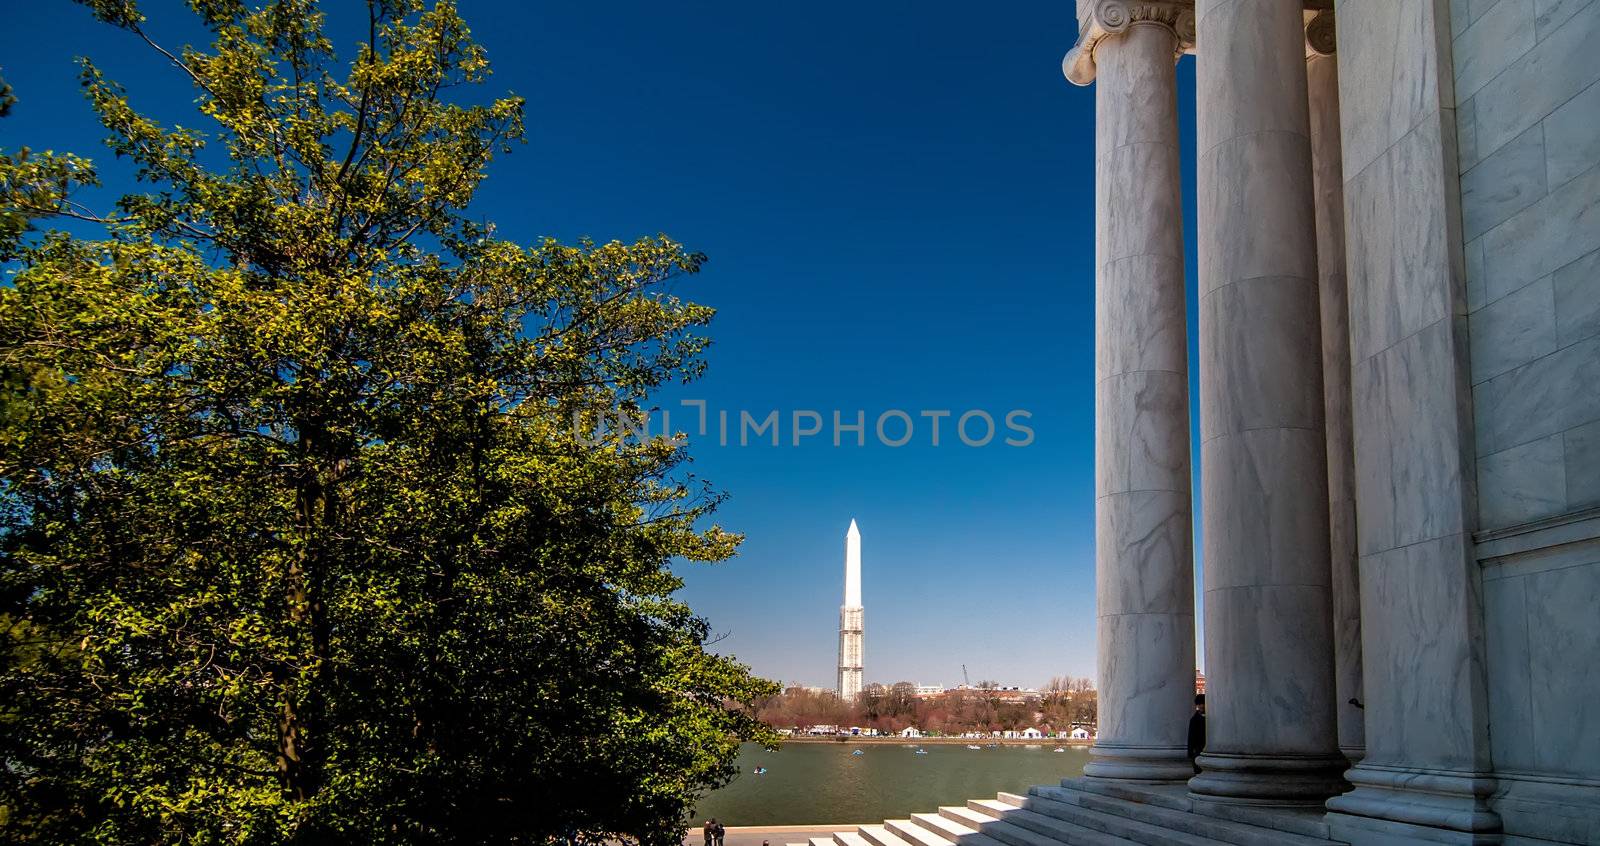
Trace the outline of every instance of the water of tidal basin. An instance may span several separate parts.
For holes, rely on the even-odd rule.
[[[1080,776],[1088,759],[1088,747],[1068,747],[1062,752],[1053,752],[1054,746],[1000,746],[971,750],[960,744],[927,744],[924,755],[915,754],[916,745],[827,743],[792,743],[770,753],[755,744],[744,745],[738,762],[740,773],[728,786],[704,796],[694,813],[695,826],[712,816],[727,826],[747,826],[867,823],[906,818],[910,813],[935,811],[940,805],[964,805],[969,798],[993,798],[997,792],[1025,793],[1030,785],[1056,784],[1064,777]],[[767,768],[765,775],[752,774],[757,766]],[[850,754],[859,747],[863,755]]]

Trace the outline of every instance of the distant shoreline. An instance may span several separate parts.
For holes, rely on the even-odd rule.
[[[784,737],[782,743],[888,744],[912,746],[942,744],[979,745],[997,744],[1009,746],[1026,745],[1053,746],[1076,746],[1087,747],[1093,744],[1093,739],[1044,738],[1040,739],[1004,738],[924,737],[920,738],[854,736],[797,736]]]

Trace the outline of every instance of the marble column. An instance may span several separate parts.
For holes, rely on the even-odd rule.
[[[1335,694],[1338,746],[1349,762],[1359,761],[1364,753],[1363,690],[1359,572],[1356,542],[1356,502],[1352,424],[1349,318],[1347,286],[1336,39],[1333,11],[1306,13],[1306,60],[1317,248],[1328,475],[1331,578],[1335,667]]]
[[[1316,246],[1302,5],[1281,0],[1201,0],[1197,4],[1198,217],[1203,528],[1208,738],[1189,792],[1197,801],[1315,805],[1341,789],[1345,760],[1337,749],[1329,539],[1328,491]]]
[[[1080,2],[1081,39],[1063,64],[1069,80],[1082,85],[1096,80],[1096,513],[1099,707],[1098,736],[1084,775],[1093,778],[1179,783],[1194,773],[1186,749],[1195,667],[1188,379],[1175,62],[1181,49],[1192,40],[1192,10],[1188,2],[1114,2]]]

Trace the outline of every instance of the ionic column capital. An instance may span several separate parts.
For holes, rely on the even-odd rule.
[[[1176,42],[1174,60],[1195,45],[1195,20],[1192,0],[1080,0],[1080,30],[1078,42],[1063,59],[1063,74],[1075,85],[1088,85],[1096,78],[1094,50],[1106,38],[1120,34],[1137,25],[1158,25],[1166,27],[1174,34]]]
[[[1334,55],[1336,51],[1336,34],[1335,15],[1331,9],[1314,13],[1307,12],[1305,31],[1306,58],[1309,60],[1318,57],[1325,57]]]

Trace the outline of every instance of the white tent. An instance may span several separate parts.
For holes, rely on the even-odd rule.
[[[1033,727],[1029,727],[1021,732],[1021,737],[1025,739],[1040,739],[1045,735],[1038,729]]]
[[[916,727],[908,727],[899,731],[899,735],[903,738],[917,738],[922,736],[922,734]]]

